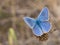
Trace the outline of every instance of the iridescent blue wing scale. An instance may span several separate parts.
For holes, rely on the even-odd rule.
[[[41,22],[40,25],[42,29],[43,32],[45,33],[49,32],[51,28],[51,24],[49,22],[45,21],[46,22]]]
[[[37,18],[37,20],[42,21],[47,21],[48,19],[48,8],[46,7],[44,8],[43,8],[41,12]]]
[[[31,28],[33,28],[35,24],[35,20],[32,18],[28,17],[24,17],[24,20],[27,25]]]

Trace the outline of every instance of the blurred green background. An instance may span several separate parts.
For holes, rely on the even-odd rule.
[[[0,45],[60,45],[60,0],[0,0]],[[23,19],[24,16],[29,16],[30,17],[36,18],[42,9],[42,8],[47,7],[49,9],[49,20],[51,22],[52,25],[51,31],[48,33],[48,37],[47,38],[49,38],[46,40],[44,41],[39,40],[40,37],[37,38],[36,36],[33,35],[32,30],[25,23]],[[13,42],[14,44],[9,44],[9,40],[10,38],[9,37],[10,37],[10,35],[9,35],[9,30],[11,28],[13,29],[13,32],[16,32],[14,33],[15,35],[13,37],[15,37],[15,39],[12,39],[12,36],[11,36],[12,41],[11,42],[14,40],[16,41],[15,43]],[[15,44],[16,42],[17,44]],[[42,37],[43,38],[43,37]]]

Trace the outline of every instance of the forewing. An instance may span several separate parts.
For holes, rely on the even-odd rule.
[[[39,36],[41,36],[43,33],[40,27],[36,24],[35,25],[32,30],[34,35]]]
[[[46,7],[44,8],[43,8],[41,12],[37,18],[37,20],[43,21],[47,21],[48,19],[48,8]]]
[[[33,28],[33,27],[35,24],[35,20],[32,18],[28,17],[24,17],[24,20],[27,25],[31,28]]]
[[[41,22],[40,25],[42,29],[43,32],[45,33],[49,32],[51,28],[51,24],[48,22]]]

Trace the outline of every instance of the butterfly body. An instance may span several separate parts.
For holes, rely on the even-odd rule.
[[[36,24],[42,29],[40,24],[41,22],[42,21],[37,21],[36,19]]]
[[[35,19],[28,17],[24,17],[24,20],[27,25],[31,28],[34,35],[39,36],[43,35],[45,33],[49,32],[51,27],[50,21],[49,23],[48,20],[48,9],[46,7],[44,8],[43,9],[37,18]]]

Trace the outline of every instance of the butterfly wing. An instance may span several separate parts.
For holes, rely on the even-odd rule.
[[[41,36],[43,33],[40,27],[36,24],[35,25],[32,30],[33,34],[37,36]]]
[[[41,28],[37,25],[35,20],[32,18],[28,17],[24,17],[24,20],[27,25],[32,29],[33,34],[37,36],[41,36],[43,34]]]
[[[49,32],[51,28],[51,24],[49,22],[45,21],[46,22],[41,22],[40,25],[44,33],[45,33]]]
[[[47,21],[48,19],[48,8],[46,7],[44,8],[43,8],[41,12],[37,18],[37,20],[43,21]]]
[[[33,27],[35,24],[35,20],[32,18],[28,17],[24,17],[24,20],[27,25],[31,28],[33,28]]]

